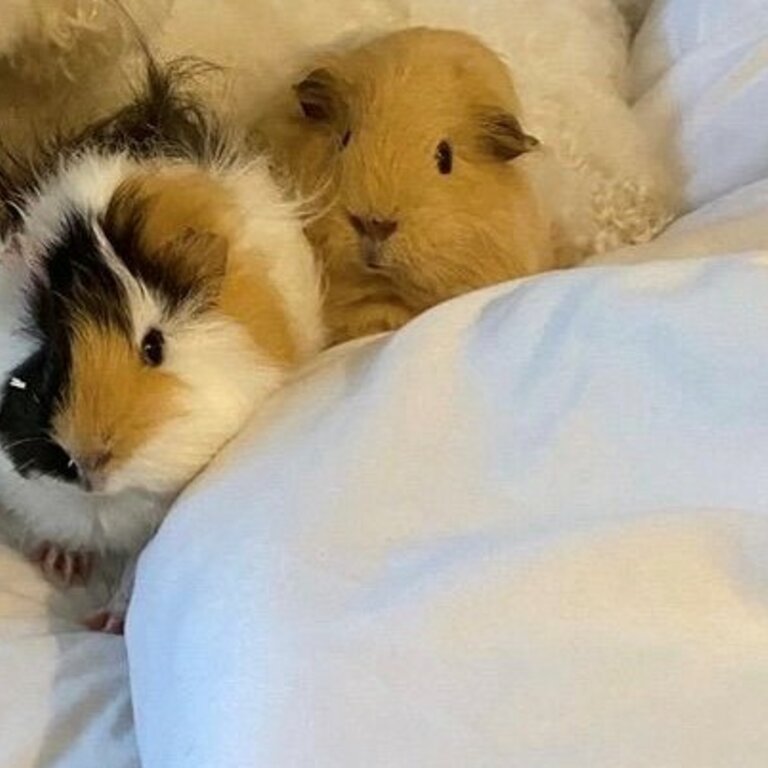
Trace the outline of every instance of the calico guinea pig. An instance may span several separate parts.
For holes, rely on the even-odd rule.
[[[390,34],[348,52],[321,58],[294,88],[291,102],[281,103],[260,128],[279,170],[301,194],[313,200],[319,212],[305,229],[324,267],[327,288],[326,315],[332,342],[399,327],[416,314],[437,303],[470,290],[555,267],[548,217],[526,176],[522,157],[537,148],[537,140],[525,132],[511,75],[499,58],[477,39],[462,32],[415,28]]]
[[[0,255],[0,504],[8,527],[28,552],[37,552],[45,571],[67,582],[85,573],[89,553],[134,554],[150,537],[180,490],[241,427],[252,412],[299,364],[322,346],[320,295],[312,251],[290,206],[284,202],[263,163],[211,158],[202,148],[216,145],[209,135],[197,142],[189,140],[203,127],[187,122],[188,107],[172,101],[182,112],[170,116],[168,102],[152,114],[183,127],[178,145],[148,129],[146,103],[138,120],[136,106],[64,152],[30,189],[20,188],[14,207],[18,215],[6,234]],[[94,621],[98,629],[119,630],[130,583]],[[119,121],[132,121],[142,137]],[[169,97],[157,91],[147,102]]]

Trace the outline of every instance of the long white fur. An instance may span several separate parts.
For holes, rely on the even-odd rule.
[[[257,405],[285,380],[289,373],[256,347],[246,330],[226,315],[213,313],[193,320],[182,318],[161,321],[168,342],[165,368],[184,383],[184,414],[162,425],[108,481],[104,494],[90,494],[50,478],[23,479],[0,449],[0,506],[10,511],[26,531],[28,544],[43,538],[68,547],[131,551],[140,546],[158,525],[175,493],[208,462],[221,445],[237,431]],[[269,273],[287,309],[301,351],[307,356],[320,348],[322,340],[320,296],[312,252],[301,231],[301,222],[284,202],[262,163],[255,163],[243,168],[216,169],[233,192],[248,224],[235,234],[238,253],[268,262]],[[139,167],[125,156],[105,156],[89,151],[64,165],[55,179],[38,190],[25,206],[25,235],[21,247],[39,254],[60,235],[63,219],[75,209],[93,216],[104,210],[120,182]],[[22,264],[14,250],[6,247],[0,266],[0,375],[7,376],[35,347],[20,331],[23,305],[24,273],[31,266]],[[103,257],[126,287],[137,340],[164,315],[162,301],[123,268],[108,244],[102,240]]]
[[[266,162],[259,158],[240,173],[229,173],[226,183],[249,213],[241,235],[246,242],[269,238],[272,247],[263,256],[268,265],[270,277],[279,289],[290,318],[292,330],[303,356],[323,346],[323,327],[316,320],[322,313],[322,300],[319,275],[311,247],[303,233],[301,212],[297,203],[284,200],[279,190],[270,176]]]
[[[56,176],[43,182],[42,186],[24,204],[24,247],[35,254],[41,252],[60,237],[68,215],[75,211],[83,212],[89,217],[93,217],[104,210],[121,182],[131,171],[136,169],[136,163],[123,154],[104,156],[92,150],[62,164]]]

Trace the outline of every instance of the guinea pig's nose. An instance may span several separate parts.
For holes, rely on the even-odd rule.
[[[84,454],[77,457],[74,461],[77,467],[81,486],[87,491],[101,490],[104,482],[105,476],[104,470],[112,459],[112,453],[107,450]]]
[[[355,230],[360,236],[367,237],[372,240],[382,242],[388,239],[397,229],[398,225],[396,221],[373,218],[363,218],[349,213],[349,220]]]

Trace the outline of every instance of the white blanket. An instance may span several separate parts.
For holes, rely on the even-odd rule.
[[[445,305],[397,335],[332,354],[281,398],[184,499],[145,557],[128,635],[139,740],[145,768],[407,766],[446,768],[530,766],[756,766],[768,762],[768,731],[763,726],[768,688],[768,256],[752,254],[670,264],[586,269],[494,289]]]
[[[85,630],[78,621],[100,605],[106,594],[104,583],[97,582],[89,592],[79,588],[65,595],[44,582],[36,568],[7,547],[0,545],[0,767],[10,768],[138,768],[124,644],[120,638],[103,636]]]
[[[762,117],[768,109],[768,4],[765,0],[662,0],[655,3],[637,41],[631,69],[638,114],[648,134],[656,139],[656,146],[670,168],[676,168],[679,182],[683,188],[683,200],[689,210],[693,210],[743,186],[768,177],[768,136]]]

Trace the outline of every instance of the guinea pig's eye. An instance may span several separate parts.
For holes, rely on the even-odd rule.
[[[340,143],[342,149],[348,145],[351,138],[351,131],[347,129],[341,138]]]
[[[141,354],[143,362],[150,367],[158,367],[163,363],[164,357],[165,338],[161,331],[153,328],[144,337],[141,344]]]
[[[439,172],[444,175],[450,174],[453,166],[453,153],[451,145],[447,141],[443,140],[438,145],[435,154],[435,159]]]

